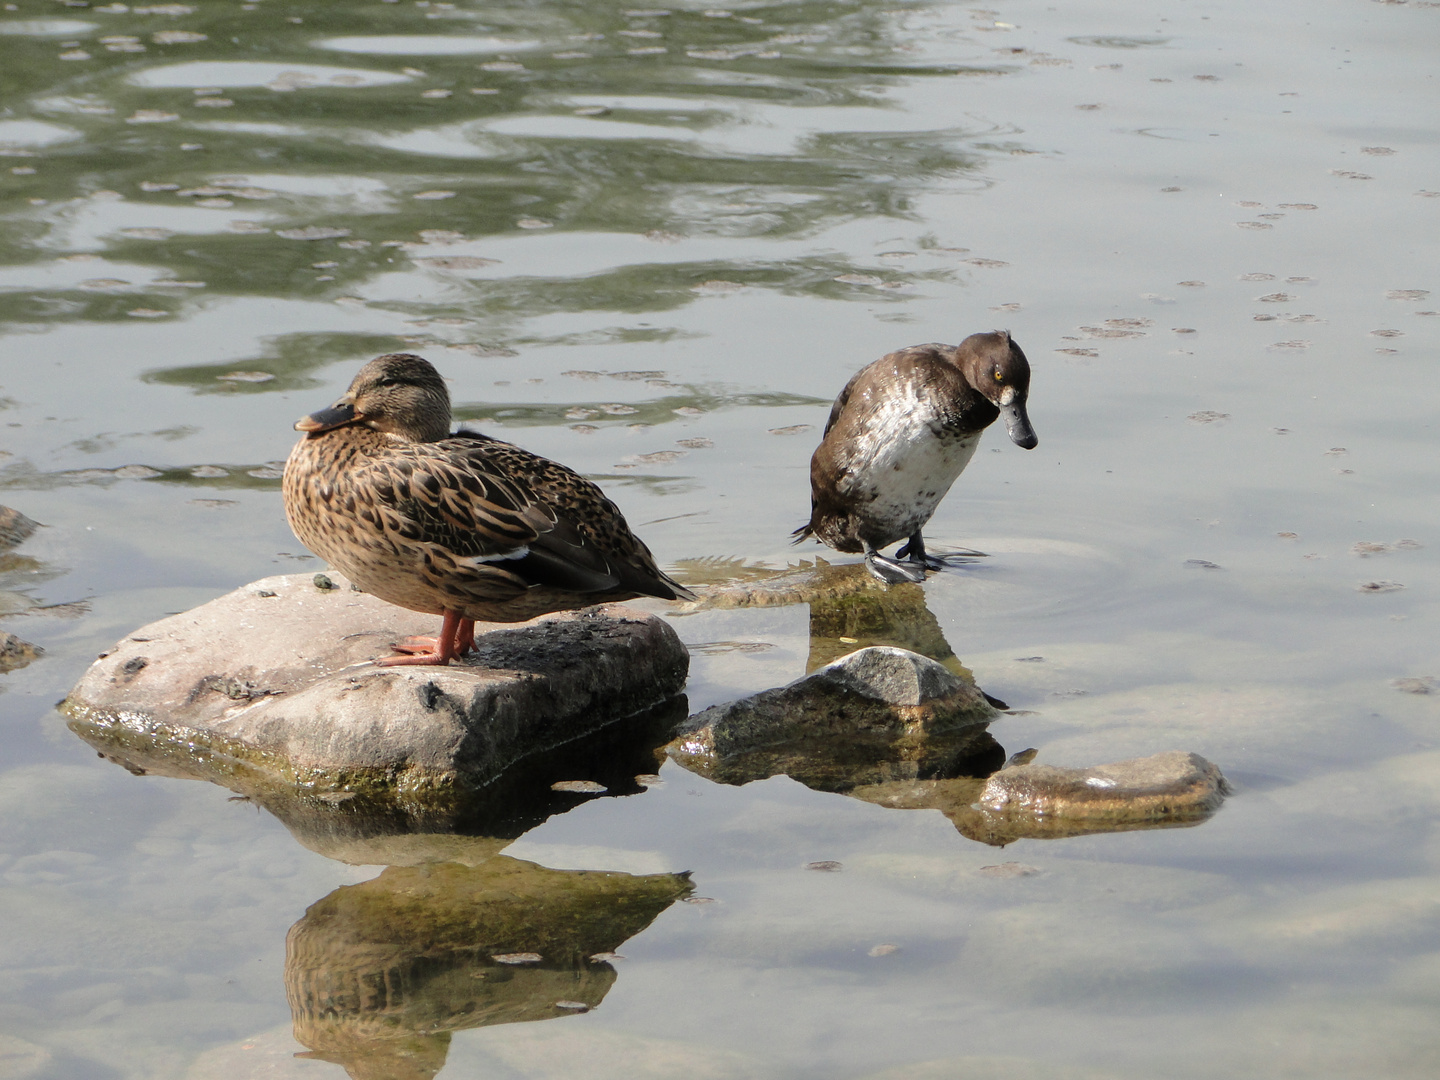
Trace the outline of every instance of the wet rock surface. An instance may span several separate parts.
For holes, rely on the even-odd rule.
[[[679,737],[668,748],[669,755],[685,768],[718,782],[738,784],[782,773],[818,790],[845,791],[858,785],[903,778],[957,775],[972,758],[992,759],[990,769],[1003,762],[1003,754],[984,728],[998,714],[975,685],[932,659],[895,647],[872,647],[856,651],[789,685],[702,711],[689,719]]]
[[[416,803],[482,787],[525,759],[656,707],[681,692],[688,669],[688,654],[671,628],[656,616],[618,606],[551,615],[519,625],[476,624],[476,652],[449,667],[378,668],[371,663],[401,637],[436,633],[438,618],[403,610],[351,589],[347,580],[332,572],[324,589],[311,574],[259,580],[192,611],[160,620],[129,635],[92,666],[61,706],[76,733],[131,770],[210,779],[244,790],[273,786]]]
[[[1079,769],[1040,764],[1027,764],[1001,769],[988,778],[978,800],[979,808],[988,812],[1070,820],[1134,821],[1195,819],[1207,816],[1219,807],[1230,788],[1218,767],[1197,754],[1177,750],[1144,757]]]
[[[44,649],[25,641],[12,633],[0,631],[0,673],[4,673],[24,667],[43,654]]]

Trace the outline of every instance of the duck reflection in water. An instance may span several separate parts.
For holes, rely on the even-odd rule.
[[[339,1063],[354,1080],[430,1080],[444,1065],[453,1031],[483,1026],[543,1020],[580,1013],[599,1005],[618,976],[607,955],[647,927],[664,910],[693,890],[687,874],[644,875],[552,869],[496,854],[475,866],[455,862],[386,868],[375,880],[339,888],[311,906],[286,936],[285,984],[297,1041],[310,1048],[304,1056]]]

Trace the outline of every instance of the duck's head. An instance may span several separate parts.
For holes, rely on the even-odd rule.
[[[957,349],[956,362],[961,368],[971,386],[996,406],[1004,420],[1008,434],[1014,443],[1024,449],[1034,449],[1038,444],[1038,439],[1030,423],[1026,409],[1030,376],[1028,361],[1020,347],[1011,338],[1008,331],[998,330],[993,332],[970,335]]]
[[[414,354],[392,353],[373,359],[357,373],[345,395],[333,406],[305,417],[295,423],[295,429],[314,435],[350,424],[359,424],[417,442],[434,442],[450,434],[451,409],[448,391],[443,380],[429,362]]]

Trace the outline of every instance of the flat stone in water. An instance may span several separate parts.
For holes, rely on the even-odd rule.
[[[1196,754],[1174,751],[1077,770],[1038,763],[1002,769],[989,777],[977,803],[985,811],[1063,819],[1105,819],[1110,821],[1197,818],[1207,816],[1219,807],[1230,788],[1218,767]]]
[[[352,589],[348,580],[334,572],[264,578],[196,609],[136,630],[91,668],[62,705],[74,731],[116,760],[151,772],[320,793],[329,790],[360,790],[368,797],[423,803],[485,786],[525,757],[551,750],[674,697],[684,686],[689,657],[673,630],[659,617],[616,606],[549,615],[522,625],[477,624],[475,652],[448,667],[379,667],[371,663],[400,638],[436,633],[438,618],[399,608]]]

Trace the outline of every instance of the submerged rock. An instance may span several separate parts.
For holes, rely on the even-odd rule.
[[[5,673],[22,668],[44,654],[44,649],[25,641],[12,633],[0,631],[0,673]]]
[[[667,748],[671,757],[688,770],[722,783],[740,784],[782,773],[818,790],[839,791],[892,779],[956,775],[970,758],[993,757],[998,748],[984,728],[998,714],[974,684],[933,660],[897,647],[870,647],[852,653],[787,686],[702,711],[689,719],[681,735]],[[990,769],[1004,759],[1002,751]]]
[[[7,549],[19,545],[39,528],[39,524],[13,508],[0,505],[0,549]]]
[[[439,619],[396,607],[351,589],[347,579],[332,572],[328,589],[318,588],[312,574],[265,578],[189,612],[158,621],[130,635],[94,664],[62,705],[73,730],[109,756],[136,769],[214,780],[245,791],[267,787],[424,804],[485,786],[526,757],[555,748],[664,702],[681,692],[688,669],[688,654],[671,628],[656,616],[618,606],[551,615],[520,625],[476,624],[476,652],[449,667],[377,667],[370,663],[399,638],[436,632]]]
[[[1039,764],[1027,764],[1001,769],[988,778],[977,802],[980,809],[994,813],[1072,820],[1139,821],[1206,817],[1219,807],[1230,788],[1218,767],[1193,752],[1171,751],[1146,757],[1078,769]]]

